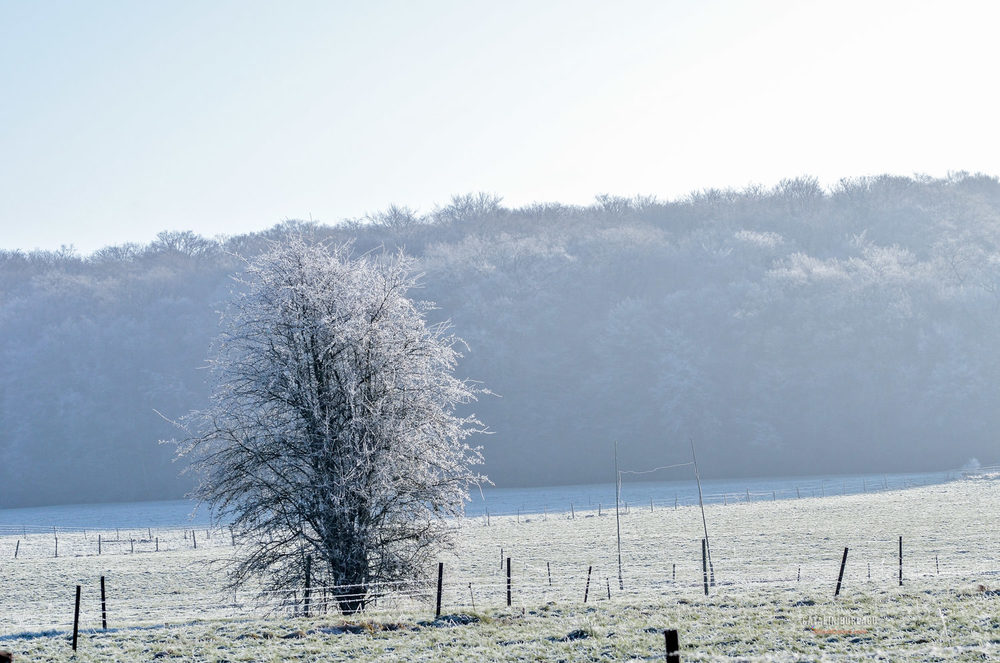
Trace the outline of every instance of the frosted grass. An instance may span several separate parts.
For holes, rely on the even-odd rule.
[[[857,660],[862,657],[889,660],[986,660],[1000,656],[999,588],[1000,584],[1000,481],[970,480],[882,493],[708,506],[707,513],[717,585],[704,597],[700,553],[701,521],[697,506],[634,508],[622,517],[622,586],[618,586],[614,512],[541,515],[466,519],[455,550],[445,556],[444,615],[473,615],[474,624],[433,623],[433,579],[381,599],[369,614],[348,621],[332,613],[296,618],[302,596],[271,596],[262,603],[223,590],[224,579],[217,565],[232,552],[228,532],[198,533],[197,551],[181,529],[151,531],[160,537],[161,553],[151,552],[146,531],[126,534],[99,558],[91,549],[95,532],[60,535],[60,558],[49,555],[53,535],[31,534],[14,561],[15,536],[0,537],[0,574],[5,604],[0,621],[1,645],[30,660],[67,660],[75,583],[84,585],[82,624],[88,631],[100,626],[98,577],[108,577],[110,626],[122,630],[82,634],[77,660],[376,660],[654,660],[662,657],[664,628],[679,628],[685,660]],[[850,547],[841,596],[832,597],[843,547]],[[500,552],[512,558],[512,607],[506,608],[506,577]],[[897,536],[904,536],[904,587],[898,587]],[[142,534],[134,554],[123,545],[132,534]],[[593,568],[587,604],[583,603],[588,566]],[[317,593],[312,607],[322,610],[322,597]]]

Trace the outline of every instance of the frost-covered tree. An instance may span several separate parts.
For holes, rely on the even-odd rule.
[[[424,574],[440,547],[449,543],[454,517],[462,515],[468,487],[486,479],[472,469],[482,460],[479,450],[464,441],[482,427],[473,416],[458,416],[456,408],[475,399],[478,388],[452,374],[459,355],[447,325],[427,322],[428,304],[411,301],[406,294],[414,284],[411,261],[403,256],[369,255],[352,260],[348,249],[295,239],[275,245],[249,262],[226,314],[213,354],[214,391],[210,407],[190,417],[186,425],[193,435],[179,446],[179,455],[192,458],[201,479],[195,493],[221,521],[232,522],[240,543],[231,571],[235,583],[262,578],[269,588],[302,587],[306,556],[312,557],[312,583],[331,587],[342,612],[353,613],[364,608],[384,583],[414,579]]]

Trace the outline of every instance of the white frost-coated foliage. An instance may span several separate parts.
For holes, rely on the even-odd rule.
[[[352,260],[347,246],[328,247],[293,238],[252,260],[240,280],[242,286],[224,317],[213,360],[215,387],[210,408],[191,417],[194,436],[181,445],[180,454],[191,456],[202,478],[195,496],[211,505],[218,518],[232,522],[241,547],[231,572],[236,583],[263,576],[271,587],[302,586],[306,555],[313,556],[312,584],[333,587],[344,612],[361,610],[382,583],[416,577],[426,571],[431,557],[449,538],[448,518],[461,515],[468,487],[486,479],[472,470],[482,459],[479,451],[463,441],[482,426],[476,418],[456,416],[455,407],[475,400],[477,387],[452,375],[459,355],[446,325],[429,325],[424,316],[430,305],[415,303],[405,296],[414,283],[411,260],[403,256],[366,256]]]

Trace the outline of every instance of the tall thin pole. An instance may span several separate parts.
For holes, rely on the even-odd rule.
[[[624,590],[622,571],[621,538],[620,529],[620,516],[619,509],[621,482],[621,475],[619,471],[617,451],[618,445],[617,440],[614,444],[614,457],[616,485],[616,518],[617,540],[618,566],[618,577],[620,590]]]
[[[699,502],[703,523],[707,556],[709,566],[711,583],[714,587],[714,567],[712,563],[709,540],[707,529],[707,521],[705,515],[702,490],[693,439],[689,437],[691,448],[699,495]]]

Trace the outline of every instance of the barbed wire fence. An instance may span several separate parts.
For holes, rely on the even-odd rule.
[[[228,589],[215,563],[227,560],[240,535],[225,528],[88,529],[24,527],[0,530],[0,584],[4,586],[5,608],[0,615],[0,634],[11,637],[26,633],[64,632],[72,628],[75,584],[83,586],[79,624],[84,632],[100,628],[105,615],[110,628],[138,628],[197,621],[322,615],[340,619],[337,598],[350,588],[319,586],[272,592]],[[697,509],[665,500],[622,512],[623,584],[618,586],[612,510],[553,511],[521,518],[488,516],[466,520],[462,526],[476,528],[452,554],[445,556],[440,599],[444,615],[537,610],[546,605],[581,606],[585,603],[654,603],[702,597],[705,589]],[[742,596],[762,588],[777,588],[795,596],[832,595],[844,547],[850,550],[843,580],[845,592],[873,592],[899,586],[898,540],[904,538],[903,579],[906,591],[940,588],[968,588],[1000,582],[999,530],[976,522],[940,530],[920,521],[910,532],[887,532],[847,519],[845,527],[804,523],[789,533],[750,523],[737,534],[730,525],[713,538],[716,581],[710,593]],[[429,569],[425,579],[368,587],[372,600],[363,612],[346,619],[412,622],[434,619],[438,599],[436,569]],[[753,495],[712,514],[736,522],[756,514]],[[981,502],[950,499],[949,506],[966,515],[985,512]],[[98,577],[107,578],[106,612],[102,613]],[[919,509],[926,495],[912,505]]]

